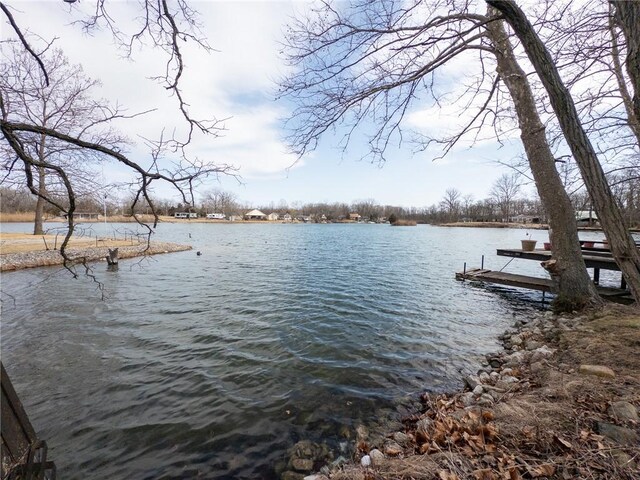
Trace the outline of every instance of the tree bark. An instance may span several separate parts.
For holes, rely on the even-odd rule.
[[[640,117],[635,113],[634,104],[634,100],[627,87],[623,72],[620,56],[616,28],[617,22],[615,18],[615,14],[611,12],[609,19],[609,29],[611,36],[612,45],[611,52],[613,63],[613,72],[615,76],[626,113],[627,112],[628,124],[640,146]],[[639,97],[637,93],[636,98]]]
[[[502,21],[491,21],[487,26],[487,36],[493,47],[497,61],[497,72],[507,87],[513,100],[523,143],[541,202],[549,218],[550,236],[552,247],[552,268],[547,269],[551,276],[557,297],[554,301],[554,309],[558,311],[570,311],[601,303],[598,293],[588,274],[581,252],[573,207],[555,167],[555,160],[547,140],[544,126],[538,113],[534,97],[525,73],[517,61]],[[487,14],[494,18],[498,12],[490,6]]]
[[[43,235],[44,233],[43,223],[45,200],[47,194],[45,178],[46,176],[44,167],[37,167],[38,175],[38,194],[36,202],[34,224],[34,235]],[[38,156],[40,161],[44,161],[46,136],[41,134],[38,149]]]
[[[45,200],[40,196],[38,196],[36,202],[34,224],[34,235],[43,235],[44,233],[43,223],[44,209]],[[46,195],[45,184],[45,176],[43,167],[38,167],[38,190],[41,195]]]
[[[640,2],[636,1],[622,0],[613,0],[612,3],[615,7],[615,20],[622,30],[626,40],[627,51],[626,68],[634,90],[633,101],[633,109],[636,119],[640,119]]]
[[[523,47],[543,84],[549,96],[550,101],[566,140],[579,168],[605,234],[609,242],[612,254],[624,277],[636,302],[640,302],[640,254],[625,224],[621,211],[614,198],[594,149],[581,124],[573,100],[561,79],[557,69],[549,53],[525,15],[513,0],[485,0],[489,5],[494,7],[502,13],[522,43]]]

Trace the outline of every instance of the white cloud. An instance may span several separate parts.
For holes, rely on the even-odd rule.
[[[281,67],[278,58],[278,39],[283,25],[292,10],[292,4],[268,2],[196,2],[192,5],[201,13],[203,35],[216,51],[208,53],[188,41],[183,48],[185,70],[181,84],[184,97],[194,118],[229,118],[223,123],[227,130],[220,139],[197,134],[190,151],[195,157],[238,166],[242,176],[248,178],[263,175],[286,174],[285,169],[295,163],[295,157],[287,153],[279,133],[278,118],[283,114],[273,104],[272,95],[275,90],[273,80],[279,76]],[[137,137],[158,138],[164,128],[166,136],[175,130],[179,134],[186,131],[186,125],[177,110],[177,103],[158,82],[148,78],[162,73],[167,58],[161,51],[135,46],[131,59],[123,59],[123,51],[117,49],[108,30],[97,30],[90,36],[84,35],[79,25],[70,25],[71,21],[79,19],[79,12],[88,13],[95,4],[80,2],[69,7],[62,2],[19,2],[11,2],[17,9],[14,13],[17,21],[45,39],[59,38],[55,44],[64,50],[72,63],[81,63],[87,74],[102,81],[103,86],[100,95],[127,108],[128,113],[156,109],[140,118],[120,121],[117,125],[139,144],[132,150],[137,160],[143,158],[141,141]],[[130,31],[134,30],[134,13],[140,14],[137,4],[115,2],[108,5],[115,21],[120,28]]]

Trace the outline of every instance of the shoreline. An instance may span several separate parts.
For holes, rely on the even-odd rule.
[[[5,253],[0,255],[0,272],[14,271],[29,268],[63,265],[64,260],[58,250],[32,250],[27,252]],[[167,242],[151,242],[150,244],[144,243],[134,245],[118,246],[119,259],[123,259],[192,250],[191,246]],[[75,264],[85,261],[106,261],[105,257],[108,255],[109,246],[100,246],[98,247],[70,248],[66,251],[73,259]]]
[[[482,480],[540,478],[550,479],[589,478],[629,480],[640,478],[640,424],[637,417],[640,404],[640,357],[636,354],[640,340],[640,313],[633,308],[609,305],[602,309],[575,315],[556,315],[550,312],[535,315],[526,321],[519,321],[500,335],[502,350],[487,355],[477,375],[466,375],[464,390],[440,395],[425,393],[421,396],[422,410],[402,419],[403,428],[385,433],[383,438],[373,438],[364,426],[356,428],[352,462],[323,468],[319,473],[303,472],[299,469],[307,459],[301,452],[304,441],[293,447],[287,470],[278,477],[284,480],[382,480],[405,479]]]

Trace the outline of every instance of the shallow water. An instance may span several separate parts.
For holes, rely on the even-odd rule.
[[[194,251],[156,256],[149,260],[122,260],[118,272],[107,272],[104,264],[95,264],[95,272],[108,294],[103,302],[95,284],[86,278],[73,279],[57,267],[2,274],[2,359],[40,436],[47,440],[61,478],[273,478],[273,466],[298,439],[309,439],[337,445],[339,428],[372,422],[385,412],[393,411],[397,398],[459,387],[461,370],[474,371],[484,353],[497,348],[496,336],[517,317],[537,307],[540,294],[515,294],[499,289],[483,289],[453,280],[465,261],[475,267],[486,253],[485,267],[498,269],[510,260],[494,256],[496,247],[518,247],[522,230],[419,227],[394,228],[387,225],[255,225],[169,224],[159,226],[158,239],[193,244]],[[514,271],[536,271],[536,262],[523,262]],[[21,230],[19,225],[4,225],[2,231]],[[131,226],[109,225],[107,229],[121,231]],[[546,232],[533,232],[533,238],[546,239]]]

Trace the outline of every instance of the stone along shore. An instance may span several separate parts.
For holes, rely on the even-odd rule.
[[[11,271],[26,268],[59,265],[63,265],[64,259],[58,250],[41,250],[16,253],[8,253],[0,255],[0,271]],[[118,254],[120,259],[190,250],[191,246],[165,242],[151,242],[150,244],[142,243],[136,245],[122,246],[118,247]],[[105,247],[68,248],[67,255],[75,262],[90,261],[104,261],[109,252],[109,248]]]
[[[640,429],[638,415],[640,400],[640,312],[627,307],[611,306],[589,314],[556,316],[549,312],[536,315],[528,321],[520,321],[500,337],[504,347],[502,351],[489,355],[477,374],[465,377],[465,391],[441,395],[423,394],[421,411],[405,416],[396,430],[373,436],[363,425],[355,430],[351,461],[346,464],[344,458],[334,460],[326,448],[304,441],[292,447],[287,463],[278,469],[281,480],[348,480],[433,479],[445,480],[596,479],[637,480],[640,476]]]

